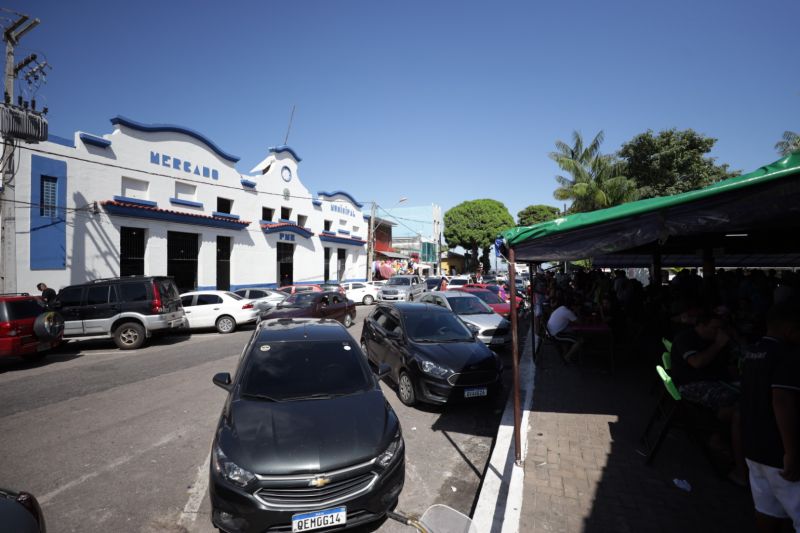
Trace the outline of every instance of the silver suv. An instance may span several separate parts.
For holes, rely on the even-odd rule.
[[[427,287],[418,275],[396,275],[388,280],[385,285],[382,286],[378,292],[378,301],[413,301],[419,298],[425,292],[427,292]]]

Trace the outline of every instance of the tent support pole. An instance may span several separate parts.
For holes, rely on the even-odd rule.
[[[703,249],[703,278],[705,297],[705,302],[707,308],[716,303],[712,301],[714,292],[715,261],[714,260],[713,249],[709,246],[705,246]]]
[[[516,271],[515,250],[510,247],[508,257],[509,273],[510,312],[511,318],[512,348],[513,374],[514,414],[515,462],[517,466],[522,466],[521,453],[521,437],[520,432],[521,428],[520,395],[519,351],[518,340],[518,324],[515,283]]]
[[[653,253],[650,274],[650,282],[656,290],[660,291],[662,282],[661,272],[662,268],[662,259],[660,247],[657,244]]]

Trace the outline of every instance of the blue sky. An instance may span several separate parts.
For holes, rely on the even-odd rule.
[[[404,195],[409,206],[438,202],[445,210],[465,200],[488,197],[503,201],[513,215],[533,202],[559,206],[552,196],[557,168],[547,156],[557,139],[568,141],[574,129],[590,137],[602,128],[607,136],[602,151],[612,152],[635,135],[648,129],[692,128],[719,140],[711,155],[745,172],[778,158],[773,146],[785,130],[800,131],[800,84],[795,27],[800,10],[797,0],[618,1],[524,2],[413,1],[389,2],[336,0],[235,2],[139,0],[135,2],[6,0],[4,6],[41,18],[41,25],[22,40],[17,58],[36,50],[54,67],[37,99],[49,108],[50,132],[63,136],[77,130],[101,134],[111,131],[110,118],[119,114],[141,122],[178,124],[203,132],[222,148],[241,157],[238,169],[245,173],[265,156],[267,148],[283,141],[292,104],[298,106],[288,143],[303,157],[299,175],[310,191],[344,189],[361,201],[375,201],[388,208]]]

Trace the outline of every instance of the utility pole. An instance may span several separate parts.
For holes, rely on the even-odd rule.
[[[372,202],[369,226],[368,258],[367,265],[367,280],[372,282],[374,274],[372,266],[374,259],[374,251],[375,237],[374,233],[375,229],[376,205],[376,202]]]
[[[0,203],[0,266],[3,270],[0,274],[0,293],[17,292],[16,249],[16,219],[15,187],[8,182],[13,178],[14,158],[14,148],[11,137],[5,135],[2,156],[3,167],[0,176],[3,185],[0,189],[2,196]],[[39,18],[31,20],[28,16],[17,14],[18,18],[5,29],[3,35],[6,45],[6,54],[4,84],[4,101],[9,105],[13,104],[14,96],[14,83],[17,74],[25,65],[15,65],[14,51],[16,46],[24,35],[39,24]]]

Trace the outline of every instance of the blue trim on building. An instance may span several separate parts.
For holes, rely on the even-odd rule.
[[[47,140],[49,142],[72,148],[75,148],[74,140],[66,138],[51,134],[49,134]]]
[[[170,198],[169,200],[171,204],[192,207],[199,208],[203,208],[203,203],[192,201],[175,198]]]
[[[336,237],[324,235],[319,236],[320,241],[325,242],[329,242],[338,244],[342,244],[356,246],[362,246],[366,245],[366,241],[361,241],[349,238]]]
[[[214,211],[212,211],[212,215],[216,217],[226,218],[234,220],[239,220],[241,216],[233,214]]]
[[[337,231],[339,234],[350,235],[350,231],[341,229],[338,229]]]
[[[275,224],[277,225],[262,227],[263,233],[268,234],[286,232],[294,233],[301,236],[306,238],[310,238],[314,234],[309,230],[305,229],[295,225],[285,225]]]
[[[342,191],[335,191],[330,193],[323,191],[319,191],[317,196],[331,197],[339,195],[347,198],[355,205],[359,208],[363,208],[363,204],[359,203],[353,196],[346,192]]]
[[[144,206],[149,207],[156,207],[158,206],[157,202],[153,201],[146,200],[133,198],[124,196],[113,196],[113,201],[135,204]]]
[[[312,200],[312,204],[315,206],[319,207],[322,206],[322,201],[318,200]]]
[[[336,235],[336,233],[332,231],[324,230],[320,233],[323,235],[337,236]]]
[[[299,164],[302,160],[293,149],[286,145],[280,145],[282,146],[270,147],[268,152],[278,154],[276,153],[286,152],[290,153],[292,156]]]
[[[33,154],[31,158],[31,172],[30,241],[30,251],[29,262],[31,270],[66,270],[66,212],[67,190],[67,163],[61,160],[53,159]],[[41,190],[43,177],[56,178],[56,194],[55,217],[41,216]]]
[[[283,218],[281,218],[280,217],[279,222],[284,223],[295,223],[292,220]]]
[[[241,181],[240,179],[242,185],[249,188],[255,188],[257,184],[256,182],[242,178]]]
[[[259,219],[259,224],[263,225],[268,224],[266,225],[273,224],[277,223],[271,220],[265,220],[261,219],[260,221]]]
[[[192,137],[206,145],[218,155],[224,159],[234,163],[238,162],[240,158],[224,151],[220,148],[206,136],[196,131],[176,125],[164,124],[144,124],[119,115],[111,119],[112,125],[121,125],[138,131],[147,132],[170,132],[183,134]]]
[[[86,144],[93,145],[102,148],[107,148],[111,146],[112,142],[104,138],[84,133],[80,133],[79,138]]]
[[[227,229],[241,230],[247,227],[247,225],[231,220],[223,220],[193,215],[160,210],[142,209],[138,207],[121,206],[110,204],[104,204],[104,208],[109,214],[130,217],[181,223],[189,225],[213,227]]]

